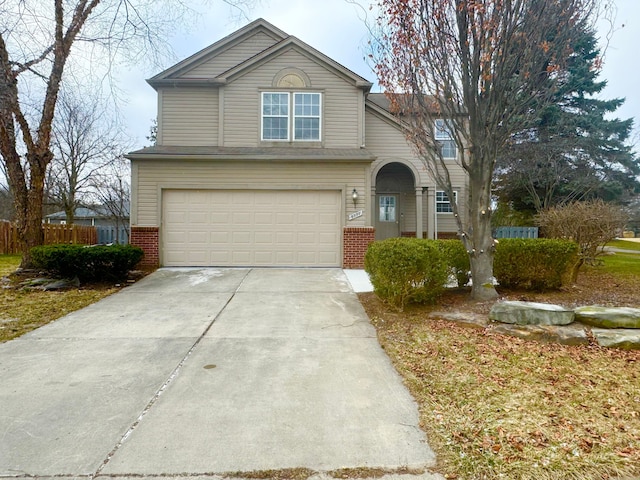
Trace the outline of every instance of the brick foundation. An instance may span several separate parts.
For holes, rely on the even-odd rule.
[[[159,266],[159,227],[147,227],[131,226],[130,237],[130,244],[140,247],[144,252],[144,257],[137,266],[144,268],[147,267],[155,268]]]
[[[368,245],[375,240],[375,229],[372,227],[345,227],[343,230],[343,268],[364,268],[364,258]]]

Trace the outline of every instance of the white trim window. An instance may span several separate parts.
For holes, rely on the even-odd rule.
[[[313,141],[319,141],[321,137],[321,97],[320,93],[294,93],[294,140]]]
[[[435,199],[436,213],[453,213],[453,208],[450,202],[447,194],[443,191],[435,191]],[[457,205],[458,192],[454,190],[454,201]]]
[[[443,119],[436,119],[434,123],[434,137],[436,141],[440,146],[441,152],[443,158],[456,158],[457,152],[455,141],[453,140],[452,127],[450,123]]]
[[[261,141],[289,141],[292,137],[293,141],[321,141],[321,123],[322,99],[320,93],[312,92],[296,92],[292,94],[288,92],[262,92],[261,129]]]
[[[289,141],[289,93],[273,92],[262,92],[262,121],[261,136],[262,140],[266,140]]]

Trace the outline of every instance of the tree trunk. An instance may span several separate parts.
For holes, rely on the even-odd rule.
[[[470,166],[469,177],[469,201],[471,206],[469,210],[470,238],[467,247],[469,253],[472,279],[471,299],[478,301],[486,301],[495,299],[499,296],[494,286],[493,263],[495,245],[491,229],[491,176],[493,169],[493,163],[491,159],[491,152],[479,150],[478,155]]]
[[[490,248],[481,253],[470,253],[470,261],[472,280],[472,284],[471,299],[478,301],[485,301],[497,299],[498,295],[493,283],[494,279],[493,272],[493,253]],[[490,240],[493,244],[493,239]]]
[[[31,250],[32,247],[39,246],[44,243],[44,234],[42,222],[42,196],[30,190],[29,195],[29,206],[23,220],[22,225],[18,225],[19,239],[21,247],[22,259],[20,268],[28,268],[32,267]]]
[[[44,188],[46,167],[52,155],[51,151],[46,151],[42,154],[28,154],[28,159],[30,166],[29,188],[24,193],[22,201],[18,201],[16,206],[22,204],[17,216],[17,220],[18,240],[21,247],[22,259],[21,264],[21,268],[32,268],[31,248],[35,246],[41,246],[44,242],[44,235],[42,223]]]
[[[577,281],[580,268],[584,265],[585,261],[584,257],[581,256],[578,260],[572,267],[570,274],[570,282],[574,285]]]

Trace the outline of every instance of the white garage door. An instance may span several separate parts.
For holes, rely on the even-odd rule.
[[[340,240],[341,196],[339,191],[223,190],[165,190],[163,196],[162,259],[164,266],[340,266]]]

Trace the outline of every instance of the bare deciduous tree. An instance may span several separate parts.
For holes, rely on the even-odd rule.
[[[575,202],[562,206],[554,207],[539,213],[536,218],[546,237],[567,239],[575,242],[580,246],[578,263],[574,267],[571,280],[576,281],[579,270],[584,263],[591,261],[604,252],[603,247],[610,241],[620,235],[629,217],[620,206],[606,203],[600,199],[583,202]]]
[[[93,196],[106,214],[112,219],[116,228],[116,243],[119,243],[119,231],[124,228],[129,236],[130,192],[130,186],[129,182],[130,174],[130,169],[129,162],[123,157],[118,157],[116,160],[101,170],[100,174],[94,175],[91,180],[93,191]]]
[[[74,210],[82,204],[82,198],[87,195],[95,177],[103,170],[123,155],[129,148],[129,143],[112,118],[104,114],[104,107],[98,100],[87,95],[82,96],[63,92],[58,103],[58,114],[54,120],[53,127],[52,148],[54,157],[49,167],[47,178],[47,193],[51,201],[65,212],[67,224],[74,224]]]
[[[498,153],[513,134],[526,129],[534,117],[533,109],[542,105],[552,97],[554,83],[571,51],[574,37],[582,32],[591,17],[596,0],[379,0],[379,37],[373,46],[373,57],[381,84],[386,88],[393,106],[407,123],[407,136],[440,188],[454,199],[450,176],[451,160],[443,157],[434,127],[435,119],[445,119],[458,148],[458,164],[468,173],[469,191],[467,222],[463,223],[456,204],[452,201],[460,235],[470,256],[473,285],[472,298],[482,300],[495,298],[497,293],[493,285],[494,243],[491,232],[491,185]]]
[[[17,229],[22,251],[22,267],[30,264],[30,248],[43,242],[41,221],[46,170],[53,158],[51,146],[52,130],[59,93],[67,71],[73,62],[72,51],[83,60],[86,68],[94,68],[97,64],[111,66],[118,58],[130,61],[160,63],[157,59],[171,51],[165,40],[189,9],[185,3],[159,0],[11,0],[0,3],[0,155],[5,166],[14,202]],[[244,5],[243,0],[224,0],[230,5]]]

